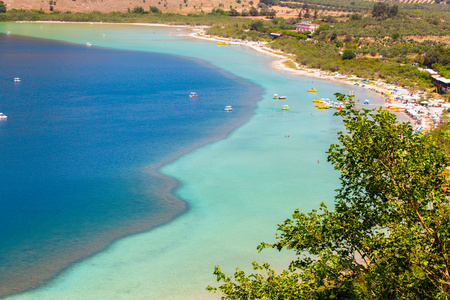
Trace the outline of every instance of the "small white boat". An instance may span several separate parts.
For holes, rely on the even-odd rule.
[[[86,46],[90,47],[88,46],[92,46],[93,45],[89,42],[87,42],[86,45]]]
[[[232,111],[233,110],[232,106],[225,106],[224,110],[228,112]]]
[[[189,96],[192,98],[194,97],[198,97],[198,96],[195,92],[191,92]]]
[[[6,34],[8,35],[11,35],[11,32],[9,31],[8,30]]]
[[[289,110],[289,106],[287,105],[283,105],[282,110]]]
[[[7,119],[7,116],[2,113],[0,113],[0,119]]]
[[[19,78],[14,78],[14,82],[21,82],[21,79]]]
[[[286,96],[279,96],[278,99],[286,99]]]

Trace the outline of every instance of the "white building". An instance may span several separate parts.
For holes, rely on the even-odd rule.
[[[309,21],[304,21],[306,22],[297,23],[296,25],[296,29],[297,31],[302,33],[306,31],[310,31],[312,33],[316,32],[314,31],[321,25],[317,24],[309,23]]]

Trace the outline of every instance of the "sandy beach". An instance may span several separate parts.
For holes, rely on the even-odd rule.
[[[386,83],[380,80],[365,83],[365,79],[354,76],[349,76],[333,72],[310,68],[300,65],[294,60],[294,56],[271,48],[267,46],[267,42],[255,42],[241,41],[213,36],[205,35],[204,28],[195,28],[189,35],[190,37],[225,43],[227,43],[231,46],[236,45],[249,47],[258,52],[279,59],[272,62],[271,67],[281,72],[296,76],[306,76],[326,80],[330,80],[335,81],[353,86],[357,85],[371,90],[375,93],[383,95],[385,100],[381,106],[391,110],[398,117],[399,121],[406,121],[419,131],[429,131],[442,122],[441,117],[443,111],[442,102],[437,99],[430,99],[429,105],[425,107],[420,105],[422,94],[412,93],[406,88]],[[408,106],[409,102],[414,102],[413,106]],[[291,67],[294,64],[295,68]],[[415,101],[408,101],[410,99]]]

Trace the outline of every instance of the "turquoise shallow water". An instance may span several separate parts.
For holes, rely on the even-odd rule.
[[[230,274],[238,267],[249,271],[252,260],[267,261],[278,267],[285,267],[292,255],[267,250],[258,255],[255,247],[262,241],[272,242],[276,226],[289,216],[296,207],[305,212],[317,207],[320,202],[333,203],[334,190],[338,184],[338,175],[326,161],[326,151],[331,143],[336,142],[336,131],[342,126],[340,120],[332,115],[333,111],[315,110],[311,100],[318,96],[332,98],[335,92],[347,93],[350,87],[339,83],[302,77],[292,77],[270,69],[271,58],[258,54],[246,47],[218,47],[215,43],[178,36],[184,29],[121,25],[57,24],[28,24],[0,24],[0,31],[83,44],[90,42],[94,46],[167,53],[203,59],[246,80],[261,85],[266,91],[259,103],[255,113],[248,123],[235,130],[227,138],[200,148],[163,167],[161,171],[179,181],[179,186],[173,193],[189,204],[189,210],[176,220],[147,232],[121,239],[105,250],[72,266],[44,286],[10,298],[15,299],[190,299],[215,298],[204,290],[208,284],[214,284],[213,269],[218,264]],[[377,101],[379,96],[366,90],[351,87],[359,98]],[[286,100],[273,101],[272,96],[275,92],[287,96]],[[312,85],[319,90],[317,95],[306,92]],[[290,111],[281,111],[282,104],[290,105]]]

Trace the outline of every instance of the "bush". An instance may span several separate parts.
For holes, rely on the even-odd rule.
[[[350,60],[356,58],[356,55],[354,51],[350,49],[345,49],[347,50],[344,50],[342,57],[343,60]]]

